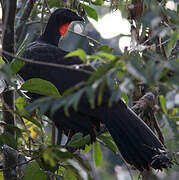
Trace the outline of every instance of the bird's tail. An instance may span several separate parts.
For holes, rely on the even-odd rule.
[[[103,121],[113,138],[118,147],[118,148],[126,162],[132,165],[139,170],[142,171],[151,167],[155,169],[160,169],[169,167],[171,163],[167,156],[166,150],[162,143],[158,139],[155,135],[145,123],[131,110],[120,100],[120,102],[116,103],[113,107],[106,110],[103,115]]]

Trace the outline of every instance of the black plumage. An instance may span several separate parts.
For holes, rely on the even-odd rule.
[[[142,171],[151,167],[158,169],[166,168],[170,164],[169,159],[165,156],[166,150],[164,146],[147,126],[135,113],[131,111],[121,99],[116,100],[110,108],[108,105],[108,98],[110,94],[107,89],[103,97],[103,102],[102,106],[91,109],[87,99],[85,96],[81,98],[77,112],[70,108],[70,115],[68,118],[65,114],[63,108],[59,108],[52,118],[58,129],[68,132],[69,131],[73,133],[80,132],[91,135],[93,141],[95,138],[95,131],[100,131],[100,123],[104,123],[112,136],[122,155],[127,162],[135,167],[139,170]],[[25,51],[23,57],[37,61],[49,62],[52,63],[66,65],[78,65],[83,63],[78,57],[64,58],[64,56],[68,53],[57,47],[60,36],[58,28],[64,24],[78,20],[82,20],[82,18],[72,11],[68,9],[57,9],[51,16],[45,30],[44,34],[37,40],[29,45]],[[80,82],[85,81],[90,77],[93,68],[89,66],[86,68],[86,72],[82,72],[75,69],[70,69],[33,64],[26,64],[19,72],[23,79],[27,80],[31,78],[41,78],[52,82],[63,95],[64,91]],[[31,94],[30,95],[33,100],[39,97],[39,95]],[[165,159],[165,163],[158,157],[162,154]]]

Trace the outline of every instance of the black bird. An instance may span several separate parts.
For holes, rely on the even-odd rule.
[[[166,154],[166,150],[164,146],[145,123],[119,98],[110,108],[108,105],[109,92],[106,92],[106,96],[103,97],[104,101],[102,106],[91,109],[86,97],[82,97],[79,104],[78,113],[71,108],[69,118],[65,114],[63,108],[59,108],[52,118],[58,129],[75,133],[80,131],[84,134],[90,134],[92,139],[95,139],[95,127],[98,132],[101,124],[99,123],[104,123],[114,140],[124,159],[130,164],[139,170],[142,171],[151,167],[155,169],[159,169],[166,168],[170,162]],[[37,61],[47,62],[65,65],[71,65],[82,64],[82,61],[78,57],[64,58],[64,56],[68,53],[57,47],[58,45],[59,38],[64,35],[68,28],[68,25],[73,21],[83,21],[83,19],[76,13],[68,9],[62,8],[52,13],[44,32],[36,41],[30,44],[25,51],[23,57]],[[23,79],[27,80],[31,78],[41,78],[52,82],[58,89],[61,94],[68,89],[80,82],[88,80],[93,70],[91,67],[87,67],[88,72],[83,72],[76,70],[33,64],[26,64],[19,72]],[[32,99],[36,99],[40,95],[31,94]],[[161,154],[164,157],[161,159]]]

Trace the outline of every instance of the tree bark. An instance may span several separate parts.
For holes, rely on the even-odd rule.
[[[12,57],[6,54],[6,52],[14,54],[14,24],[15,20],[16,8],[17,1],[15,0],[1,0],[2,8],[2,13],[3,11],[2,18],[2,24],[3,26],[2,31],[3,29],[2,36],[2,50],[3,50],[2,54],[3,58],[7,63],[12,61]],[[4,122],[8,125],[15,125],[15,119],[13,113],[9,110],[13,110],[14,108],[14,92],[12,91],[7,91],[2,94],[3,101],[3,118]],[[3,174],[4,180],[16,180],[17,178],[16,173],[15,175],[11,168],[10,170],[3,171]],[[10,162],[9,159],[10,158],[4,158],[3,161],[3,168],[5,168],[12,165],[12,163],[16,163],[17,162],[12,162],[13,159],[12,158]],[[5,126],[4,131],[9,133],[14,136],[15,136],[15,132],[11,129],[6,127]]]
[[[3,12],[2,17],[3,23],[2,42],[2,46],[3,54],[2,52],[3,59],[7,62],[8,62],[12,61],[12,57],[6,54],[6,52],[8,52],[14,54],[14,25],[16,9],[16,0],[3,0],[1,1],[2,5],[2,10]],[[14,125],[14,116],[10,111],[9,113],[9,109],[13,110],[14,108],[14,92],[12,91],[8,91],[3,93],[3,103],[4,101],[3,110],[3,118],[4,120],[7,124]],[[14,135],[14,131],[12,129],[6,128],[5,127],[5,131],[9,132],[10,134]]]

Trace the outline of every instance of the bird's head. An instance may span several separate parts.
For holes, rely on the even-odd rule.
[[[76,21],[84,21],[84,19],[75,12],[69,9],[65,8],[62,8],[58,9],[54,12],[52,14],[50,18],[51,19],[52,19],[57,23],[60,35],[60,36],[64,36],[68,30],[68,28],[71,22]]]
[[[65,8],[61,8],[59,9],[58,9],[54,12],[51,15],[49,19],[46,27],[44,32],[41,37],[40,35],[39,41],[40,40],[52,45],[58,46],[58,44],[60,37],[65,35],[68,30],[68,28],[71,22],[76,21],[83,21],[85,20],[81,17],[75,12],[69,9]]]

